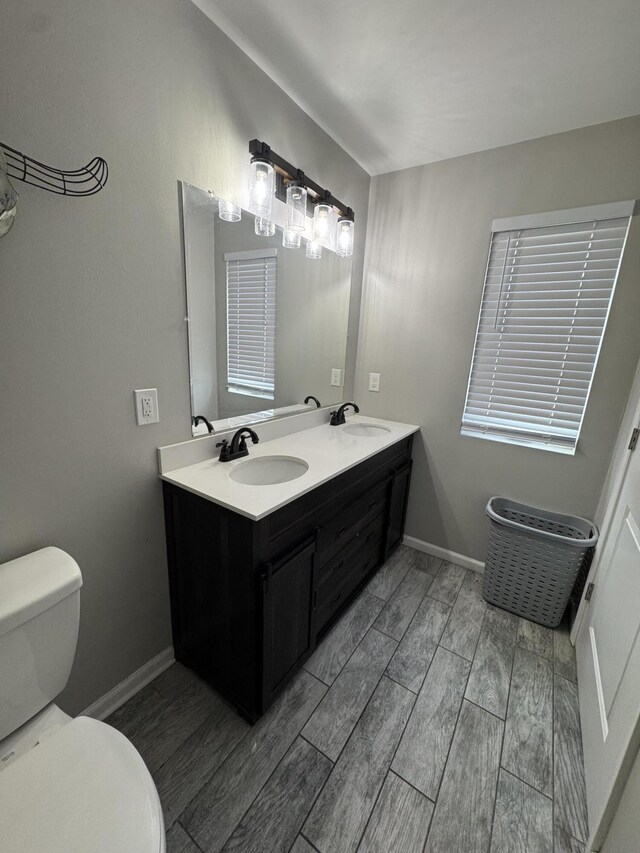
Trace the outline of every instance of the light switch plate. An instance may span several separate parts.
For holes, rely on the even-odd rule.
[[[338,368],[331,368],[331,385],[339,387],[342,385],[342,369]]]
[[[376,392],[380,392],[380,373],[369,373],[369,391]]]
[[[157,393],[157,389],[154,388],[150,389],[134,390],[137,425],[144,425],[159,422],[159,415]]]

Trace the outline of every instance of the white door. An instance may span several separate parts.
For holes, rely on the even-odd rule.
[[[630,456],[628,467],[621,486],[599,557],[599,567],[591,600],[580,629],[577,646],[578,674],[585,766],[591,849],[599,849],[605,829],[603,818],[626,756],[630,748],[640,735],[640,446]]]

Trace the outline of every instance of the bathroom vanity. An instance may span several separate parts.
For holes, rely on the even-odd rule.
[[[175,659],[196,671],[237,707],[252,722],[265,712],[283,686],[312,651],[353,598],[402,540],[411,470],[412,440],[417,427],[359,416],[336,428],[325,423],[251,446],[250,457],[229,464],[213,459],[162,473],[164,494]],[[296,470],[295,462],[304,464],[303,473],[285,482],[265,483],[260,480],[278,478],[278,471]]]

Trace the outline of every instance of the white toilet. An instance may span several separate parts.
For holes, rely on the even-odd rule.
[[[79,620],[81,573],[74,559],[58,548],[48,547],[0,566],[0,850],[12,853],[165,853],[165,834],[161,807],[155,785],[140,755],[126,738],[110,726],[87,717],[70,718],[53,703],[66,684],[75,654]]]

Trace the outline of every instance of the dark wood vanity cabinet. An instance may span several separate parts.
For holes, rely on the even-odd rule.
[[[310,540],[275,564],[268,562],[262,575],[262,588],[260,593],[262,616],[262,675],[260,688],[262,709],[268,707],[280,688],[288,679],[313,646],[314,640],[312,603],[314,592],[315,540]]]
[[[163,482],[175,658],[197,672],[235,705],[252,722],[264,713],[280,690],[307,657],[356,594],[402,540],[410,479],[412,436],[409,436],[256,522],[170,483]]]

